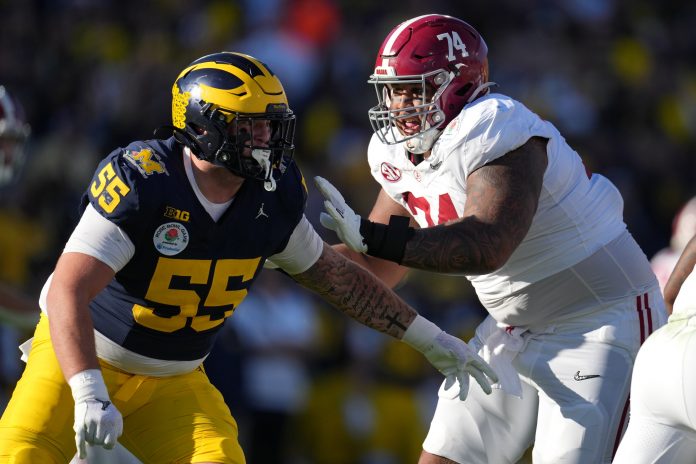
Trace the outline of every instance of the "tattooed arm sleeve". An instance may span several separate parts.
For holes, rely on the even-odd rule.
[[[402,300],[373,274],[345,257],[325,243],[323,251],[317,262],[305,272],[290,276],[300,284],[318,294],[329,303],[347,315],[367,326],[401,340],[406,329],[417,316],[417,312]]]
[[[446,224],[416,230],[413,237],[407,244],[402,264],[406,266],[445,273],[483,274],[493,272],[504,264],[523,240],[529,229],[538,204],[544,174],[547,164],[546,139],[534,136],[522,146],[472,172],[467,179],[467,197],[463,218]]]

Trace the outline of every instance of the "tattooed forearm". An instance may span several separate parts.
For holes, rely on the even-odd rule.
[[[414,236],[407,244],[402,264],[410,267],[446,273],[457,272],[472,274],[490,273],[501,267],[523,240],[529,229],[538,204],[544,173],[547,165],[546,139],[535,137],[519,148],[487,164],[469,175],[467,182],[467,197],[463,219],[442,225],[416,230]]]
[[[328,245],[324,244],[324,251],[318,261],[309,269],[303,273],[292,276],[297,282],[319,294],[328,302],[352,318],[370,327],[400,339],[417,314],[415,310],[409,306],[372,274],[365,269],[339,254]]]
[[[500,266],[497,260],[496,244],[500,241],[493,233],[483,229],[482,225],[466,219],[453,224],[416,230],[414,237],[407,243],[402,264],[409,267],[445,273],[459,272],[470,274],[481,274],[490,272]]]
[[[664,288],[664,298],[669,313],[672,314],[672,307],[682,285],[686,279],[694,270],[696,263],[696,236],[694,236],[687,244],[682,253]]]

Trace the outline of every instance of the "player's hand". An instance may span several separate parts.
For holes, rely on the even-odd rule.
[[[328,181],[317,175],[314,179],[316,186],[325,199],[324,204],[326,211],[320,214],[320,222],[326,228],[334,231],[342,242],[354,251],[361,253],[367,252],[367,246],[363,241],[363,237],[360,232],[361,218],[348,206],[340,192]]]
[[[69,382],[75,402],[74,417],[74,425],[75,437],[79,459],[87,457],[87,444],[102,446],[106,449],[111,449],[116,445],[118,437],[123,433],[123,420],[121,414],[111,402],[100,371],[96,369],[89,369],[76,374],[70,378]]]
[[[408,328],[402,340],[422,352],[428,361],[446,377],[444,388],[448,390],[458,382],[459,390],[456,395],[461,401],[465,400],[468,393],[469,374],[475,379],[486,394],[490,394],[492,390],[491,385],[498,381],[498,377],[489,365],[472,349],[463,341],[446,333],[434,324],[421,316],[418,316]]]
[[[425,357],[446,377],[444,389],[448,390],[454,386],[457,380],[459,384],[459,391],[457,395],[463,402],[468,393],[468,375],[472,376],[486,394],[490,394],[492,390],[492,385],[498,381],[498,377],[489,365],[472,349],[463,341],[442,331],[435,339],[430,349],[424,352]],[[452,397],[456,396],[453,391]]]

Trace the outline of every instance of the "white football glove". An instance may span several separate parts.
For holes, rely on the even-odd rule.
[[[68,382],[71,388],[75,403],[73,428],[76,433],[75,437],[79,458],[84,459],[87,455],[87,444],[98,445],[106,449],[111,449],[116,445],[118,437],[123,433],[123,420],[121,414],[111,402],[100,369],[88,369],[72,376]]]
[[[348,206],[340,192],[328,181],[317,175],[314,179],[316,186],[325,199],[324,206],[327,212],[320,213],[320,223],[326,228],[334,231],[342,242],[354,251],[361,253],[367,252],[367,246],[363,243],[363,238],[360,232],[361,218]]]
[[[487,363],[472,349],[463,341],[446,333],[436,325],[419,315],[407,329],[402,339],[406,343],[424,354],[425,358],[446,377],[444,389],[448,390],[458,384],[459,390],[456,395],[452,394],[452,397],[458,396],[461,401],[465,400],[468,394],[469,374],[476,380],[486,394],[490,394],[492,390],[491,385],[498,381],[497,375]]]

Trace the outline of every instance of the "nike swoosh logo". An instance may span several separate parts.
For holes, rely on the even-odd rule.
[[[574,380],[579,381],[586,380],[588,379],[602,377],[599,375],[580,375],[580,371],[577,371],[575,375],[574,376]]]

